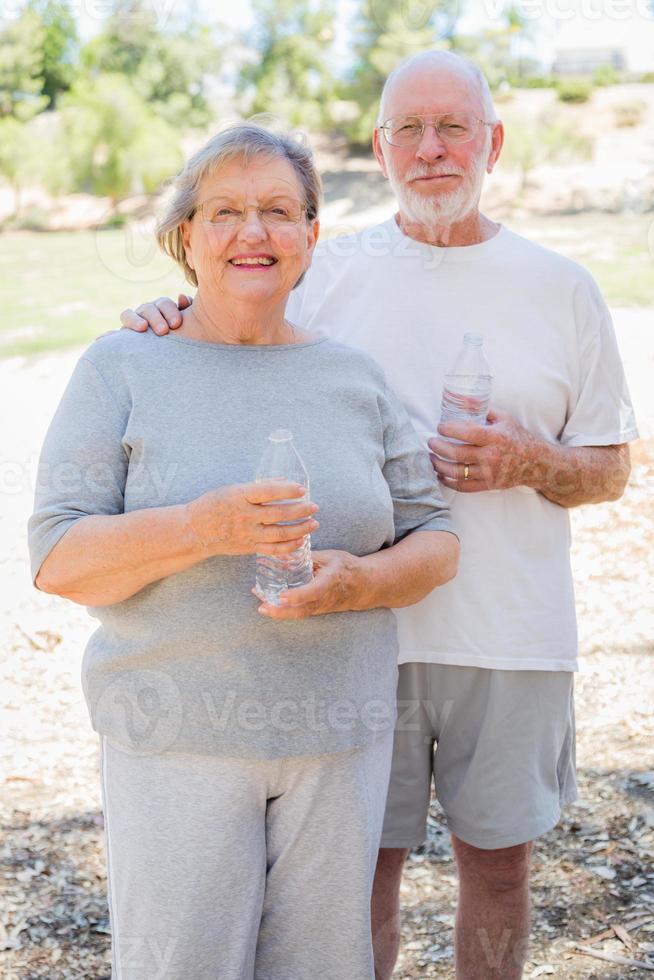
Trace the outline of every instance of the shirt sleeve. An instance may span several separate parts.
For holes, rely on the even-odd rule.
[[[421,444],[404,407],[393,391],[386,384],[379,400],[384,432],[385,463],[383,467],[383,474],[390,489],[393,505],[395,532],[395,544],[412,531],[446,531],[457,534],[450,517],[450,511],[441,494],[428,452]]]
[[[303,328],[312,329],[312,322],[319,312],[324,302],[325,257],[320,246],[314,255],[313,263],[306,271],[299,286],[292,290],[288,299],[285,312],[286,318],[292,323]]]
[[[578,372],[578,396],[560,436],[561,444],[573,447],[615,445],[624,443],[639,437],[630,396],[610,314],[597,286],[591,278],[588,284],[580,285],[575,296],[575,316],[577,327],[579,357]]]
[[[47,432],[38,464],[34,511],[28,522],[28,540],[32,577],[34,582],[46,557],[61,538],[80,518],[97,514],[109,515],[122,513],[124,509],[124,495],[129,459],[127,450],[122,443],[128,416],[127,406],[120,406],[95,364],[84,355],[77,364]]]

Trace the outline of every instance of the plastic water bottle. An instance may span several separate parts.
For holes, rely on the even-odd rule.
[[[444,377],[441,410],[441,422],[452,421],[462,421],[485,425],[487,421],[493,378],[490,368],[483,351],[483,336],[473,333],[465,333],[463,340],[463,344],[451,369]],[[450,437],[442,437],[452,442],[460,442]]]
[[[256,554],[256,588],[268,604],[277,605],[280,592],[310,583],[313,576],[310,541],[310,536],[306,535],[301,546],[291,553],[283,555],[270,555]],[[267,482],[271,480],[285,480],[295,482],[307,488],[307,494],[302,498],[270,502],[275,506],[287,503],[296,503],[310,499],[309,478],[304,464],[293,443],[293,436],[289,430],[277,429],[270,436],[255,476],[256,482]],[[291,525],[303,521],[287,521],[280,524]]]

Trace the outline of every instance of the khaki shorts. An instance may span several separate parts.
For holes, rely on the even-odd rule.
[[[559,820],[561,806],[576,800],[573,672],[516,671],[408,662],[399,666],[398,710],[393,759],[381,846],[388,848],[411,848],[425,841],[432,780],[451,832],[464,842],[483,849],[497,849],[530,841],[554,827]]]

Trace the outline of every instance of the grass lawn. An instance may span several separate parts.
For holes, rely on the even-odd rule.
[[[149,227],[136,232],[125,229],[98,232],[56,233],[14,232],[0,234],[0,291],[6,298],[10,315],[0,321],[0,358],[27,355],[87,344],[101,333],[118,327],[120,310],[161,295],[176,296],[179,291],[191,291],[175,265],[157,250]],[[510,227],[581,262],[595,275],[610,305],[654,306],[654,214],[629,216],[587,214],[566,216],[527,217],[506,222]]]
[[[122,309],[162,295],[177,296],[179,291],[189,291],[176,265],[159,251],[149,231],[141,236],[129,235],[125,229],[96,232],[92,231],[46,233],[28,232],[11,232],[0,235],[0,286],[10,313],[0,321],[0,357],[33,354],[87,344],[104,331],[120,327],[119,316]]]
[[[595,277],[608,303],[613,306],[654,307],[654,211],[647,214],[619,215],[592,213],[561,216],[532,217],[506,222],[514,230],[566,255],[585,266]]]

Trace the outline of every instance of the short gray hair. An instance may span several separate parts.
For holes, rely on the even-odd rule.
[[[161,249],[180,265],[188,281],[197,286],[197,276],[187,261],[181,228],[182,222],[191,218],[197,205],[197,195],[200,183],[206,175],[216,173],[229,161],[240,158],[246,166],[254,157],[263,156],[285,159],[291,164],[301,184],[308,221],[315,219],[318,215],[322,192],[321,180],[316,169],[311,149],[289,136],[276,134],[252,122],[230,126],[218,133],[193,155],[172,182],[172,194],[154,230]]]
[[[381,125],[385,121],[383,117],[385,102],[393,82],[397,76],[407,69],[421,64],[441,66],[458,72],[463,75],[467,75],[478,91],[482,103],[485,121],[490,122],[497,121],[492,95],[486,77],[478,66],[470,60],[456,53],[444,50],[433,50],[413,54],[399,63],[388,75],[381,94],[377,121],[377,125]]]

